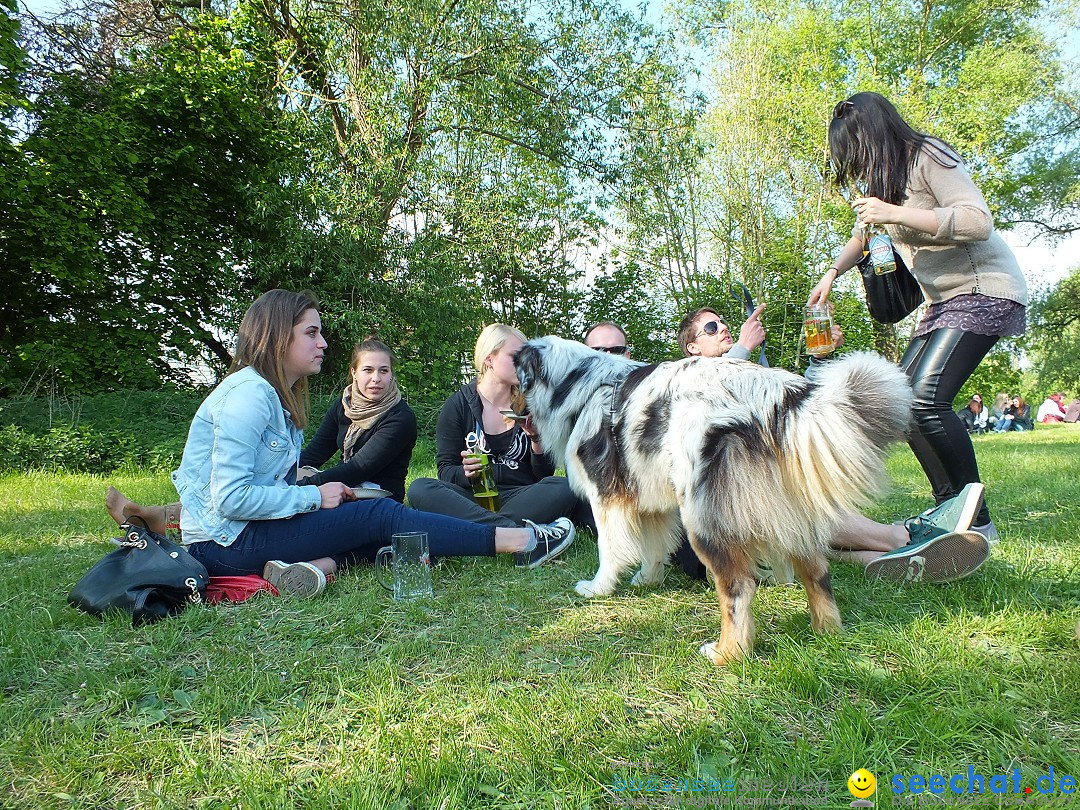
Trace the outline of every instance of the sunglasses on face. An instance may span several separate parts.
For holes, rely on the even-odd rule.
[[[596,351],[619,355],[625,355],[628,348],[625,344],[620,346],[600,347],[593,347]]]
[[[703,325],[701,331],[694,335],[694,339],[695,339],[703,334],[710,336],[714,336],[719,332],[722,325],[721,322],[714,320]]]
[[[833,111],[834,118],[843,118],[846,112],[850,108],[854,108],[854,104],[847,99],[836,104]]]

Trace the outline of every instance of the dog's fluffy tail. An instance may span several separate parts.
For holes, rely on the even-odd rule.
[[[788,492],[801,492],[812,512],[824,507],[833,514],[862,509],[872,497],[882,493],[887,482],[883,462],[888,445],[902,438],[908,429],[911,416],[913,393],[905,375],[895,364],[872,352],[854,352],[825,364],[808,376],[813,384],[803,405],[803,418],[794,421],[785,439],[783,474],[791,486]]]

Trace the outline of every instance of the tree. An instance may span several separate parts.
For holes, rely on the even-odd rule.
[[[273,80],[230,46],[224,22],[197,32],[179,30],[167,44],[140,53],[138,60],[98,81],[57,72],[37,96],[32,129],[19,146],[19,182],[5,184],[18,196],[0,242],[0,281],[9,295],[5,311],[4,349],[14,360],[9,374],[18,379],[49,375],[73,392],[116,385],[149,386],[200,359],[223,367],[231,358],[219,332],[235,321],[248,243],[271,242],[279,231],[277,218],[291,209],[265,187],[278,188],[285,134],[277,109],[265,103]]]
[[[715,96],[700,137],[710,146],[697,202],[703,251],[710,255],[712,275],[735,274],[770,298],[772,319],[784,312],[785,325],[794,320],[791,314],[850,232],[852,217],[845,200],[829,187],[825,137],[831,106],[855,90],[878,90],[891,99],[915,126],[949,140],[964,156],[1002,226],[1027,218],[1045,217],[1050,192],[1060,202],[1058,228],[1067,228],[1076,190],[1060,178],[1076,178],[1076,93],[1067,85],[1056,53],[1037,23],[1051,12],[1037,0],[987,4],[982,0],[950,0],[916,6],[891,0],[871,8],[844,0],[807,4],[746,1],[721,4],[696,4],[684,10],[683,23],[713,55]],[[903,344],[889,327],[875,326],[874,346],[898,357]],[[1049,182],[1038,195],[1025,193],[1043,180]]]
[[[1043,296],[1034,301],[1029,322],[1028,351],[1038,388],[1047,393],[1058,391],[1080,392],[1080,267],[1077,267]]]

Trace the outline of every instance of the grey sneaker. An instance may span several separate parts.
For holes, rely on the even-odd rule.
[[[314,564],[307,562],[299,562],[288,564],[278,560],[266,562],[262,575],[282,595],[288,594],[300,598],[310,598],[322,593],[326,586],[327,580],[325,574]]]
[[[922,582],[933,583],[944,583],[964,578],[978,569],[989,557],[989,545],[982,535],[973,531],[942,533],[924,542],[910,544],[885,554],[869,563],[865,569],[865,576],[869,579],[886,579],[904,583]]]
[[[903,524],[910,534],[909,545],[920,543],[938,536],[943,532],[950,533],[965,531],[969,529],[982,503],[984,488],[981,483],[969,483],[956,496],[920,514],[906,520]]]
[[[989,521],[988,523],[980,525],[972,525],[969,530],[982,534],[990,545],[997,544],[1000,540],[1000,536],[993,522]]]
[[[536,537],[536,547],[529,552],[516,552],[515,557],[515,566],[521,568],[534,568],[556,557],[568,548],[574,539],[576,530],[572,521],[565,517],[561,517],[549,524],[538,524],[528,519],[522,522],[534,530]]]

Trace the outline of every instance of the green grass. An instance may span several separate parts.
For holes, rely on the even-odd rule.
[[[1050,770],[1080,778],[1080,505],[1080,428],[1070,425],[975,439],[1001,541],[980,574],[951,585],[902,587],[866,581],[855,566],[834,565],[834,584],[847,632],[839,637],[814,637],[801,588],[762,588],[755,601],[758,648],[742,663],[718,670],[696,654],[697,645],[718,635],[719,611],[713,594],[675,571],[657,590],[623,587],[612,597],[586,601],[572,595],[572,584],[596,568],[596,543],[586,533],[562,560],[531,572],[517,572],[509,559],[446,560],[435,571],[436,598],[425,604],[395,604],[376,583],[368,566],[347,573],[322,598],[304,603],[259,596],[248,604],[191,609],[176,619],[134,630],[121,616],[99,621],[66,606],[65,592],[108,548],[113,527],[103,509],[104,477],[26,472],[0,477],[0,696],[0,804],[13,807],[110,807],[600,808],[618,806],[614,777],[781,779],[825,783],[822,807],[848,807],[847,776],[864,765],[878,777],[877,807],[902,806],[887,787],[892,774],[1020,773],[1023,786]],[[895,490],[873,515],[888,520],[926,507],[927,485],[906,447],[889,460]],[[166,470],[108,478],[138,500],[163,501],[175,498]],[[432,473],[429,443],[418,450],[419,474]],[[748,805],[741,788],[728,806]],[[785,793],[764,791],[782,805]]]

